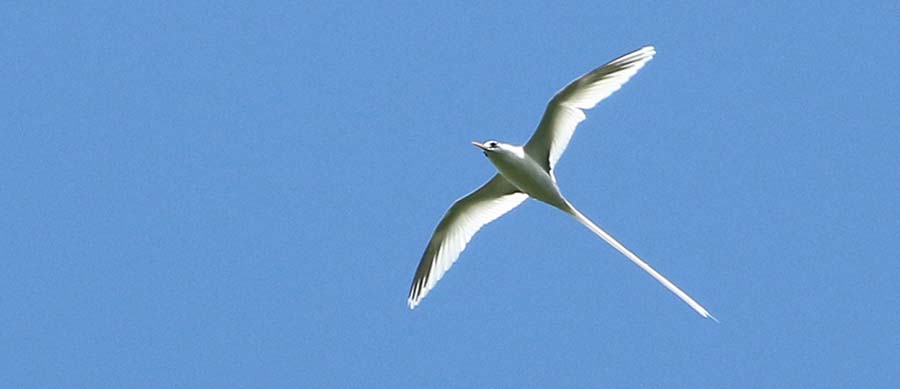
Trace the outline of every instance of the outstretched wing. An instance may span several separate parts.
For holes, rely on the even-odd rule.
[[[408,296],[408,304],[411,310],[421,301],[443,276],[456,260],[474,235],[485,225],[505,214],[523,202],[528,196],[520,191],[498,173],[483,186],[456,201],[448,210],[438,225],[425,251],[416,271]]]
[[[578,124],[586,118],[583,110],[592,108],[604,99],[619,89],[649,61],[654,57],[655,49],[651,46],[647,46],[620,57],[574,80],[556,94],[548,104],[544,115],[535,133],[524,147],[527,154],[540,163],[548,171],[552,170],[565,150]]]

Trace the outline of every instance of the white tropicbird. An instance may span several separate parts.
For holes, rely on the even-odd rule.
[[[481,149],[498,170],[497,174],[481,187],[456,201],[448,210],[436,228],[416,271],[408,296],[408,306],[413,309],[438,282],[457,259],[470,240],[480,228],[503,215],[531,197],[555,207],[573,217],[653,277],[704,317],[716,319],[701,305],[576,209],[560,192],[553,170],[568,144],[578,124],[586,118],[583,110],[592,108],[618,89],[640,70],[656,54],[653,46],[647,46],[616,59],[574,80],[556,94],[549,102],[543,117],[531,139],[523,147],[491,140],[483,143],[471,142]]]

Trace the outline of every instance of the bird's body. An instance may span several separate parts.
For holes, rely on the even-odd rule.
[[[583,109],[589,109],[618,89],[654,56],[655,48],[648,46],[618,58],[590,72],[570,83],[553,97],[534,135],[524,146],[518,146],[497,141],[471,142],[482,149],[499,173],[481,187],[456,201],[443,217],[426,248],[411,285],[408,300],[410,308],[414,308],[436,284],[455,261],[473,236],[481,227],[508,212],[530,197],[553,206],[570,215],[652,276],[703,316],[715,319],[708,311],[576,209],[561,193],[553,173],[553,168],[568,144],[578,123],[585,119]]]
[[[484,150],[485,154],[497,169],[501,176],[530,197],[544,202],[559,208],[565,207],[566,203],[557,185],[554,177],[530,156],[525,153],[523,147],[506,144],[497,142],[497,151]],[[472,142],[480,147],[484,145]]]

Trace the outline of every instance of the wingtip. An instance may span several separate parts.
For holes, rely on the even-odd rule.
[[[715,323],[720,324],[722,323],[716,318],[716,317],[709,313],[707,313],[706,317],[714,321]]]
[[[651,45],[645,45],[631,52],[631,54],[648,55],[652,56],[656,54],[656,51],[655,46]]]

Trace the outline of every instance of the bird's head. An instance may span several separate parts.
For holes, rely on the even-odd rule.
[[[483,151],[484,155],[493,161],[498,160],[504,160],[512,158],[518,158],[520,159],[525,157],[525,155],[523,147],[505,143],[494,140],[489,140],[482,143],[476,142],[472,142],[473,145],[479,148]]]
[[[487,157],[488,153],[495,152],[501,150],[503,144],[495,140],[489,140],[482,143],[473,141],[472,144],[477,147],[483,150],[484,153]]]

